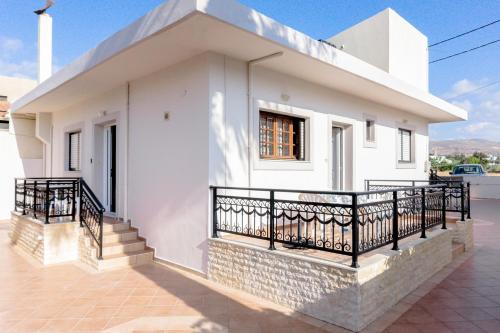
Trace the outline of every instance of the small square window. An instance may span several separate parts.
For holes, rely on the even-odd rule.
[[[369,142],[375,142],[375,121],[371,120],[366,120],[366,141]]]

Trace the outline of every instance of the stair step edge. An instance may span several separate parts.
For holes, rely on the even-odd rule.
[[[145,248],[144,250],[129,252],[122,253],[105,256],[104,255],[103,260],[112,259],[114,259],[126,257],[138,255],[153,253],[154,251],[153,249],[149,248]]]

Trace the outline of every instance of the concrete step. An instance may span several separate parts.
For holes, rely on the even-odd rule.
[[[459,256],[465,252],[465,245],[461,243],[452,242],[452,258],[455,258]]]
[[[461,215],[458,213],[447,213],[446,218],[446,223],[457,223],[455,222],[461,219]]]
[[[132,240],[136,240],[138,236],[137,230],[131,229],[130,228],[126,230],[115,231],[105,232],[103,235],[103,245],[107,244],[123,242]]]
[[[130,228],[130,225],[127,223],[125,223],[117,221],[105,221],[103,224],[103,230],[104,232],[119,231],[126,230]]]
[[[106,256],[118,254],[124,254],[132,252],[136,252],[142,250],[144,250],[145,246],[145,240],[138,238],[137,239],[126,241],[121,242],[104,244],[103,247],[103,256]]]
[[[103,256],[103,260],[98,260],[98,270],[105,270],[121,268],[141,265],[153,262],[154,251],[150,248],[146,248],[139,251],[131,252],[124,254],[115,254],[111,255]]]

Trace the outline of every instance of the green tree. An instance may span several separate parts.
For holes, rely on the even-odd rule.
[[[476,164],[480,164],[484,166],[485,168],[488,164],[487,156],[488,157],[485,153],[481,152],[476,152],[471,156],[474,158],[479,162],[474,163]]]
[[[480,158],[475,156],[470,156],[466,159],[466,163],[469,164],[482,164]]]

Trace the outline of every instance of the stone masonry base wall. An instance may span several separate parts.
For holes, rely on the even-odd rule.
[[[11,221],[9,235],[12,245],[22,250],[41,263],[45,262],[44,261],[43,230],[43,225],[34,221],[30,221],[23,216],[13,213],[11,217]]]
[[[47,224],[29,217],[13,212],[11,218],[11,226],[9,234],[12,245],[22,250],[43,264],[54,264],[69,261],[73,261],[78,259],[78,243],[79,227],[78,223],[61,223]]]
[[[465,245],[465,251],[469,251],[474,247],[473,240],[473,219],[467,219],[464,221],[456,221],[455,228],[454,226],[452,237],[453,241]]]
[[[324,260],[277,251],[271,251],[255,246],[222,239],[209,239],[209,252],[208,279],[235,288],[272,301],[311,316],[354,331],[361,330],[451,261],[452,257],[451,235],[450,231],[438,229],[427,233],[428,239],[417,239],[403,243],[399,251],[385,250],[362,261],[358,269]]]

